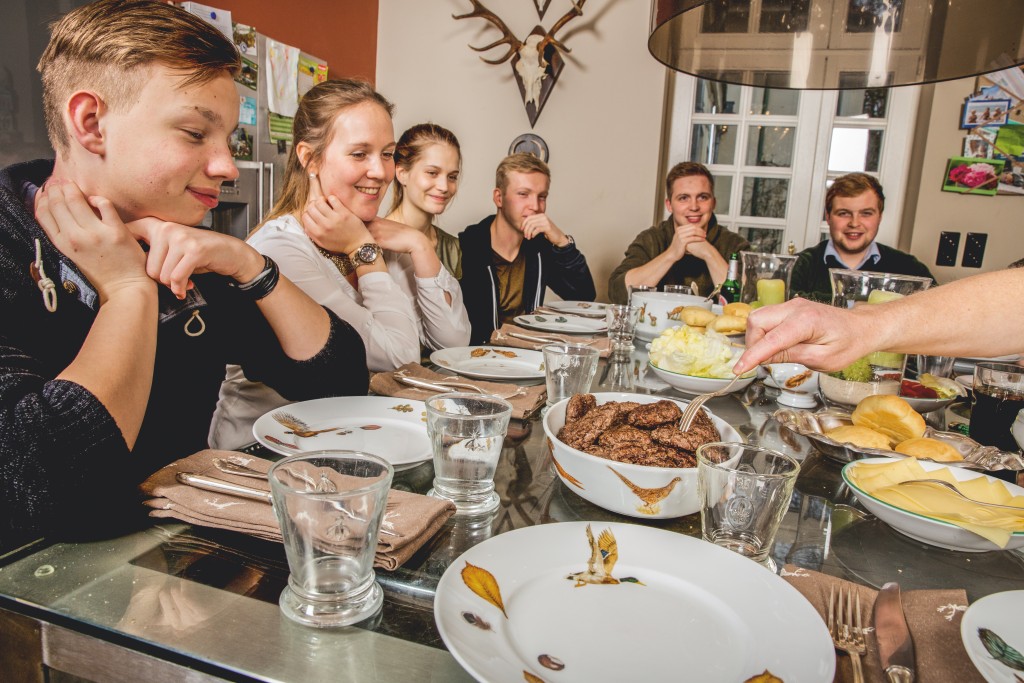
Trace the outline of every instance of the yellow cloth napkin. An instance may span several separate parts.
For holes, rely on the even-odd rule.
[[[610,353],[610,340],[605,336],[585,336],[538,331],[520,327],[506,322],[498,329],[493,331],[489,342],[495,345],[538,350],[546,344],[552,342],[544,341],[538,342],[510,336],[513,333],[529,337],[557,340],[572,343],[581,343],[590,345],[594,348],[598,349],[600,357],[607,357]]]
[[[1013,532],[1024,532],[1024,496],[1013,496],[1000,481],[984,477],[963,481],[958,481],[948,469],[925,470],[914,458],[906,458],[888,463],[860,463],[847,469],[847,475],[855,485],[880,500],[908,511],[949,522],[989,540],[1001,548],[1005,548]],[[917,480],[926,478],[939,479],[953,484],[967,496],[979,501],[1019,507],[1022,512],[1004,511],[977,505],[960,497],[940,485],[923,482],[911,485],[901,485],[900,482]]]
[[[471,384],[488,393],[496,394],[509,402],[513,408],[512,417],[516,419],[526,419],[531,416],[546,403],[546,389],[544,385],[524,386],[509,383],[486,381],[440,374],[428,369],[417,363],[408,363],[392,372],[382,372],[373,374],[370,381],[370,390],[376,394],[418,400],[423,400],[441,392],[407,385],[400,382],[395,378],[395,374],[404,374],[411,377],[428,381],[455,381],[466,384]],[[456,386],[447,391],[459,391]]]
[[[238,452],[207,449],[165,466],[146,479],[140,486],[143,493],[153,497],[144,503],[150,510],[150,516],[161,518],[175,518],[191,524],[238,531],[267,540],[282,542],[278,521],[270,504],[227,494],[210,492],[178,482],[176,476],[181,471],[266,491],[270,490],[269,480],[224,473],[213,465],[213,458],[229,459],[262,472],[268,472],[272,462]],[[434,535],[456,511],[452,502],[391,488],[388,497],[389,508],[385,515],[378,541],[374,565],[390,571],[400,566]]]
[[[945,589],[941,590],[910,590],[901,592],[902,603],[915,648],[915,683],[982,683],[983,679],[969,659],[960,635],[960,624],[968,603],[964,589]],[[860,602],[865,628],[872,627],[865,636],[867,652],[863,658],[863,669],[867,683],[884,683],[888,680],[881,666],[873,624],[873,605],[878,592],[871,588],[811,570],[785,565],[780,575],[801,593],[816,609],[827,625],[829,593],[833,587],[838,592],[841,587],[852,592]],[[850,657],[838,653],[836,673],[834,679],[836,683],[852,683],[853,679]]]

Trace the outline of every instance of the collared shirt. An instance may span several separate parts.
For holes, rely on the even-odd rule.
[[[867,263],[876,264],[881,258],[881,254],[877,244],[873,241],[869,246],[868,250],[863,258],[853,270],[862,270]],[[835,258],[841,264],[846,267],[846,263],[840,256],[835,247],[833,240],[830,238],[826,247],[823,259],[827,265],[830,256]]]

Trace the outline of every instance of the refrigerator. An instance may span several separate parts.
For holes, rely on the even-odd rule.
[[[243,67],[235,83],[240,109],[239,124],[231,137],[232,150],[239,173],[238,179],[222,184],[218,207],[210,211],[204,219],[203,226],[244,239],[263,219],[279,196],[286,161],[291,145],[291,119],[273,114],[268,58],[268,36],[249,26],[231,21],[231,13],[200,3],[184,2],[181,7],[208,21],[225,33],[230,30],[231,38],[242,56]],[[294,47],[291,56],[295,64],[295,88],[291,96],[299,98],[316,83],[326,79],[327,66],[325,61],[299,49],[295,60]]]

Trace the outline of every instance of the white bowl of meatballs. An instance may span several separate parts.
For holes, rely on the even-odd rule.
[[[552,447],[552,455],[558,476],[570,490],[599,507],[631,517],[654,519],[676,518],[698,512],[700,508],[696,490],[697,472],[694,453],[699,445],[712,441],[743,442],[741,434],[705,408],[685,434],[676,425],[687,402],[653,395],[608,392],[576,395],[553,405],[544,416],[543,427]]]

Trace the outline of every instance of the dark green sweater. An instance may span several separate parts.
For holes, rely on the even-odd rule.
[[[831,254],[825,261],[825,251],[829,241],[827,239],[800,252],[792,270],[790,286],[790,298],[797,296],[830,304],[832,297],[832,289],[829,268],[850,269]],[[925,277],[934,279],[927,266],[913,256],[877,242],[881,257],[875,264],[869,261],[859,270]]]

